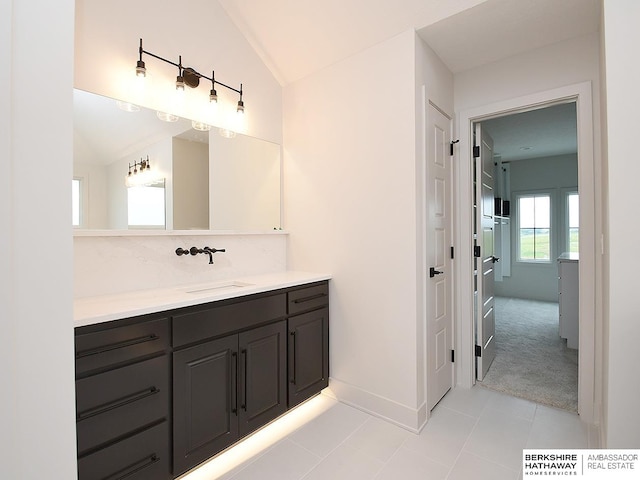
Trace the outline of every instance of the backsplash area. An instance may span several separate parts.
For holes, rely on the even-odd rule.
[[[144,235],[126,236],[74,236],[74,297],[78,298],[195,283],[226,280],[247,276],[286,271],[286,261],[287,235],[283,233],[271,234]],[[174,251],[180,247],[188,249],[194,246],[227,250],[213,255],[214,264],[209,264],[209,258],[206,254],[178,256]]]

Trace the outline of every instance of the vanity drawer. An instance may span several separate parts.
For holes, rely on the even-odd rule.
[[[289,315],[318,308],[329,304],[329,298],[328,283],[324,281],[323,283],[288,292],[288,313]]]
[[[274,295],[262,296],[250,299],[243,298],[232,303],[223,303],[217,306],[212,305],[207,308],[200,308],[173,315],[173,346],[178,347],[253,327],[269,321],[286,317],[286,297],[284,293]]]
[[[129,325],[111,328],[86,333],[78,332],[75,338],[76,378],[89,372],[103,369],[167,350],[170,344],[168,317],[155,320],[145,321]]]
[[[169,360],[167,354],[158,357],[78,380],[76,382],[77,441],[79,454],[108,442],[167,417],[169,408]]]
[[[118,443],[78,459],[78,480],[117,480],[121,479],[134,480],[157,480],[170,478],[169,463],[168,423],[165,421],[153,427],[143,431]]]

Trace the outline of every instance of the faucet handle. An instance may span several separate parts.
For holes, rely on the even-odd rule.
[[[180,247],[175,250],[176,255],[180,256],[189,254],[190,253],[189,250],[184,249]]]

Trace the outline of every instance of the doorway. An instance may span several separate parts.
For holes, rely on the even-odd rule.
[[[484,188],[490,176],[492,188],[487,202],[480,202],[481,190],[476,188],[476,202],[477,218],[488,221],[492,240],[491,245],[483,245],[481,259],[491,259],[489,270],[483,266],[483,275],[477,274],[475,280],[483,300],[477,307],[476,326],[490,327],[495,359],[491,364],[484,348],[476,358],[476,380],[484,387],[562,409],[577,412],[578,372],[578,313],[567,308],[560,312],[558,281],[560,266],[577,268],[579,244],[578,203],[577,125],[575,101],[562,101],[535,109],[474,122],[476,145],[492,145],[490,150],[485,147],[476,152],[481,156],[476,159],[476,186],[480,178]],[[567,273],[563,281],[566,291],[564,296],[577,302],[577,278]],[[476,244],[486,243],[488,227],[476,233]],[[575,328],[559,328],[575,319]],[[476,333],[476,345],[482,345]],[[490,285],[485,270],[489,271]]]
[[[460,352],[460,362],[456,364],[457,384],[469,388],[475,383],[475,366],[473,254],[472,164],[472,123],[506,115],[527,111],[564,102],[575,102],[577,107],[578,153],[578,183],[580,190],[580,239],[579,294],[580,324],[578,358],[579,367],[578,410],[584,421],[594,422],[595,362],[595,313],[596,291],[595,287],[596,243],[595,184],[591,82],[584,82],[462,111],[458,114],[458,131],[460,138],[458,167],[455,172],[458,204],[456,209],[458,214],[455,245],[460,253],[456,267],[456,275],[461,281],[456,283],[456,317],[459,323],[456,332],[456,350]]]

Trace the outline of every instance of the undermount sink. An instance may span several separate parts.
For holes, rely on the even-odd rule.
[[[185,289],[180,289],[185,293],[191,294],[208,293],[213,293],[228,289],[235,289],[253,286],[253,284],[244,282],[236,281],[228,281],[214,284],[193,286]]]

